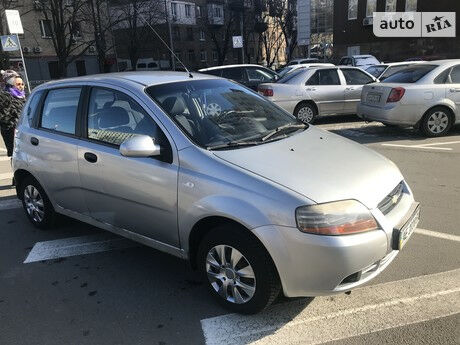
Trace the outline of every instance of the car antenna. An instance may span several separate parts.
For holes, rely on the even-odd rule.
[[[193,76],[186,66],[185,65],[178,57],[168,45],[161,37],[157,32],[152,26],[151,24],[146,21],[142,14],[139,13],[139,16],[144,22],[156,35],[159,39],[167,48],[180,63],[185,69],[188,74],[189,78],[193,78]]]

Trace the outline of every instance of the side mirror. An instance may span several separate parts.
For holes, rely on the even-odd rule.
[[[123,156],[130,157],[145,157],[160,156],[160,146],[155,144],[153,139],[146,135],[138,135],[125,140],[120,146],[119,151]]]

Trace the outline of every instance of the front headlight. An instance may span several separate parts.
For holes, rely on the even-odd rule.
[[[342,235],[358,233],[374,230],[378,228],[376,221],[368,209],[356,200],[347,200],[342,201],[298,207],[295,213],[297,226],[299,230],[303,232],[324,235]]]

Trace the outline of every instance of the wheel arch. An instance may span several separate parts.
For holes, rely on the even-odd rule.
[[[319,109],[317,104],[316,103],[316,102],[311,99],[304,99],[296,104],[294,112],[300,105],[304,104],[308,104],[313,106],[316,112],[315,116],[316,115],[319,115]]]
[[[449,115],[452,121],[452,125],[454,125],[456,122],[456,118],[455,111],[452,106],[452,105],[445,102],[444,102],[432,106],[425,110],[420,119],[417,123],[415,127],[418,128],[419,128],[424,118],[429,112],[435,108],[442,108],[447,109]]]
[[[28,171],[24,169],[19,169],[14,172],[14,181],[17,197],[21,200],[22,200],[22,196],[20,192],[20,188],[23,181],[28,177],[30,177],[36,180],[41,185],[42,185],[34,175]]]

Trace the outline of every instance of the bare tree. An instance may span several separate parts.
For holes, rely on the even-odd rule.
[[[268,29],[261,34],[260,39],[262,43],[264,53],[267,67],[270,67],[274,64],[278,57],[280,49],[285,46],[284,41],[284,36],[282,31],[280,27],[279,21],[275,20],[267,13],[262,16],[264,16],[264,21],[267,23]]]
[[[86,53],[88,47],[94,43],[94,39],[91,34],[84,18],[83,13],[83,9],[86,4],[87,0],[41,0],[40,3],[42,13],[45,19],[49,24],[50,34],[55,52],[58,59],[58,73],[61,78],[67,76],[67,68],[69,64],[76,60]]]
[[[152,30],[149,26],[154,26],[165,23],[166,14],[165,11],[165,2],[162,0],[120,0],[116,1],[112,1],[111,12],[111,17],[116,23],[115,28],[124,32],[127,36],[128,42],[124,42],[128,47],[131,64],[132,68],[135,69],[146,41],[153,35]]]
[[[282,32],[285,45],[286,45],[286,57],[287,61],[291,60],[294,51],[297,46],[297,38],[296,15],[297,15],[296,8],[296,0],[268,0],[269,14],[277,25],[277,28]]]

